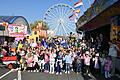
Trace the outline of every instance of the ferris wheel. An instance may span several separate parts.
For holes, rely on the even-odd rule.
[[[53,32],[55,35],[64,36],[70,33],[70,32],[75,33],[76,32],[76,28],[75,21],[70,19],[69,17],[72,15],[75,10],[74,9],[74,8],[66,4],[60,3],[61,4],[56,4],[52,6],[48,9],[44,15],[44,21],[47,23],[50,30],[53,31]]]

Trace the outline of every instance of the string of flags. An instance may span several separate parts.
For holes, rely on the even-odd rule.
[[[75,11],[71,14],[73,15],[69,16],[70,21],[71,20],[74,20],[75,22],[75,24],[78,18],[78,14],[82,11],[80,9],[81,5],[84,9],[85,11],[86,9],[86,8],[82,0],[77,1],[74,5]],[[92,4],[91,1],[89,0],[87,0],[87,4],[88,2],[91,7],[93,6],[91,5],[93,5],[97,2],[99,1],[97,0],[93,0]],[[68,0],[71,1],[73,0]]]
[[[76,8],[82,6],[83,4],[82,0],[79,1],[74,4],[74,8]]]
[[[71,16],[69,16],[69,17],[70,20],[74,20],[76,22],[78,20],[76,20],[78,17],[79,12],[80,14],[80,7],[84,5],[83,4],[82,0],[80,0],[74,4],[75,11],[73,12]]]

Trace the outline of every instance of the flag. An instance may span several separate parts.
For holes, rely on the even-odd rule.
[[[48,45],[46,41],[44,40],[41,41],[41,42],[44,47],[47,48],[48,48]]]
[[[78,14],[77,13],[73,13],[70,17],[69,15],[69,19],[75,19],[77,17],[78,19]]]
[[[44,47],[47,48],[48,48],[48,45],[46,41],[44,41]]]
[[[78,18],[78,13],[74,13],[75,17]]]
[[[74,6],[76,8],[83,5],[83,4],[82,0],[80,0],[80,1],[75,3]]]
[[[80,13],[80,9],[78,9],[73,12],[77,13]]]

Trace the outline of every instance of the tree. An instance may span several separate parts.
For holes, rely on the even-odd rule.
[[[49,29],[47,23],[43,22],[45,21],[39,20],[38,21],[34,21],[36,22],[30,24],[30,26],[32,30],[37,27],[38,23],[41,23],[42,21],[42,29],[44,30],[48,30]]]

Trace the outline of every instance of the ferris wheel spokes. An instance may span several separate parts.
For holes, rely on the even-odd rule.
[[[65,23],[66,28],[68,31],[68,33],[75,31],[73,30],[72,30],[69,28],[70,26],[66,24]]]
[[[48,9],[49,10],[45,13],[48,14],[44,16],[46,17],[44,18],[46,22],[47,23],[48,23],[49,28],[52,32],[53,30],[55,34],[58,35],[64,35],[69,33],[75,31],[74,27],[75,29],[75,22],[74,24],[71,20],[70,22],[69,16],[73,13],[74,9],[70,6],[66,4],[60,4],[62,3],[54,5],[52,7]]]

